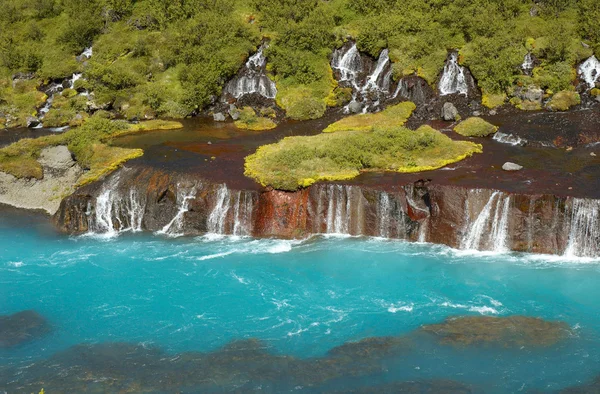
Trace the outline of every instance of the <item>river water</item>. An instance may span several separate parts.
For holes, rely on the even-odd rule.
[[[45,219],[3,213],[0,223],[0,316],[33,309],[46,318],[52,328],[47,334],[17,346],[0,349],[0,392],[82,392],[114,392],[125,390],[140,392],[313,392],[358,390],[398,392],[402,389],[424,392],[553,392],[592,381],[600,372],[600,315],[596,306],[600,296],[600,263],[594,260],[569,260],[548,256],[461,252],[438,246],[367,238],[320,237],[299,241],[207,237],[168,239],[157,236],[133,234],[111,238],[93,237],[67,237],[54,233]],[[437,324],[452,316],[503,317],[518,315],[565,322],[568,332],[562,339],[541,345],[530,338],[515,345],[509,339],[463,343],[440,342],[418,329],[424,325]]]

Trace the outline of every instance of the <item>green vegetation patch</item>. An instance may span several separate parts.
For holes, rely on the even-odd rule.
[[[239,112],[239,119],[234,123],[237,128],[256,131],[269,130],[277,127],[277,124],[271,119],[267,117],[257,115],[253,108],[249,107],[243,107]]]
[[[117,136],[147,130],[163,130],[183,127],[179,122],[167,121],[153,121],[132,125],[122,121],[112,121],[99,116],[93,116],[80,127],[71,129],[64,133],[32,139],[23,139],[6,147],[0,149],[0,171],[8,173],[18,178],[28,178],[43,179],[43,168],[37,160],[42,150],[47,147],[62,145],[67,145],[69,149],[74,155],[80,166],[88,170],[79,181],[81,185],[97,180],[102,176],[113,171],[129,160],[141,156],[144,152],[139,149],[127,149],[110,146],[110,141]]]
[[[581,99],[579,94],[574,91],[562,91],[555,94],[552,98],[548,104],[548,108],[554,111],[565,111],[572,107],[581,103]]]
[[[498,127],[493,125],[479,117],[472,117],[465,120],[459,124],[454,128],[454,131],[459,134],[468,137],[484,137],[495,133],[498,129]]]
[[[338,133],[324,133],[314,136],[288,137],[277,143],[260,147],[255,154],[246,157],[245,175],[253,178],[263,185],[283,190],[295,190],[302,187],[307,187],[318,181],[334,181],[351,179],[366,171],[382,171],[417,172],[431,170],[465,159],[473,154],[482,152],[481,145],[466,141],[454,141],[440,132],[428,126],[423,126],[415,131],[402,127],[377,127],[372,131],[355,130]]]
[[[403,126],[411,116],[416,107],[415,103],[409,102],[403,102],[390,107],[378,113],[372,114],[360,114],[347,117],[328,126],[323,132],[328,133],[342,131],[371,131],[377,128],[386,128]]]

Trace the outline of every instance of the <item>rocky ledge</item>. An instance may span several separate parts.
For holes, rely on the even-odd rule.
[[[370,236],[445,244],[454,248],[501,251],[515,251],[591,257],[600,256],[600,200],[587,198],[481,189],[438,183],[427,180],[392,185],[320,184],[294,192],[286,192],[269,189],[247,190],[230,189],[226,184],[208,181],[194,175],[141,167],[122,169],[103,182],[84,186],[62,202],[54,220],[60,229],[73,235],[87,232],[114,233],[129,231],[149,231],[170,236],[213,234],[263,237],[305,238],[315,234],[340,234],[358,236]]]

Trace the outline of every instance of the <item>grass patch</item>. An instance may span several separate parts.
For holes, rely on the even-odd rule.
[[[257,115],[253,108],[249,107],[245,107],[240,110],[240,118],[234,123],[237,128],[242,129],[257,131],[265,130],[269,130],[277,127],[277,124],[272,120],[266,117],[260,116]]]
[[[383,111],[373,114],[361,114],[350,116],[328,126],[323,132],[328,133],[342,131],[372,131],[377,128],[386,128],[403,126],[416,108],[415,104],[411,102],[403,102],[396,105],[389,107]]]
[[[548,108],[554,111],[565,111],[572,107],[581,103],[581,99],[579,94],[574,91],[560,91],[554,95],[548,104]]]
[[[428,126],[423,126],[415,131],[403,127],[394,126],[390,127],[375,127],[372,131],[352,130],[341,133],[324,133],[314,136],[288,137],[277,143],[260,147],[255,154],[246,157],[245,175],[253,178],[263,185],[283,190],[294,190],[321,181],[334,181],[351,179],[366,171],[418,172],[436,169],[461,160],[482,151],[481,145],[466,141],[454,141],[440,132]]]
[[[454,131],[459,134],[468,137],[484,137],[495,133],[498,129],[498,127],[493,125],[479,117],[471,117],[462,122],[455,127]]]
[[[113,121],[97,116],[89,118],[82,127],[72,129],[62,134],[47,136],[34,139],[23,139],[6,147],[0,149],[0,171],[8,173],[18,178],[28,178],[43,179],[43,168],[37,160],[44,148],[60,145],[67,145],[69,149],[75,156],[79,164],[84,168],[88,170],[79,181],[79,186],[96,180],[120,167],[125,162],[142,155],[144,151],[137,149],[127,149],[109,146],[111,141],[116,136],[149,130],[169,130],[183,127],[179,122],[158,120],[139,123],[132,125],[122,121]]]

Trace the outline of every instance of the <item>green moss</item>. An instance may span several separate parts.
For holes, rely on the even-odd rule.
[[[288,137],[277,143],[260,147],[256,153],[247,157],[245,165],[245,174],[253,178],[263,185],[285,190],[293,190],[309,186],[315,182],[352,179],[364,171],[383,171],[416,172],[436,169],[483,151],[481,146],[467,141],[455,141],[428,126],[424,126],[415,131],[400,127],[388,126],[376,128],[372,131],[355,130],[337,133],[322,133],[316,136],[302,137]]]
[[[502,93],[500,94],[484,94],[482,98],[482,104],[486,107],[492,109],[500,106],[504,104],[507,98],[506,94]]]
[[[600,89],[596,88],[593,88],[590,93],[591,93],[592,96],[600,96]]]
[[[239,114],[240,118],[234,123],[237,128],[258,131],[265,130],[269,130],[277,127],[277,124],[272,120],[266,117],[258,116],[255,112],[253,108],[249,107],[245,107],[239,110]]]
[[[328,133],[342,131],[354,131],[358,130],[367,131],[371,131],[377,128],[385,128],[403,126],[416,108],[415,104],[411,102],[403,102],[390,107],[378,113],[372,114],[360,114],[347,117],[328,126],[323,132]]]
[[[468,137],[484,137],[495,133],[498,129],[498,127],[491,124],[481,118],[477,117],[472,117],[463,121],[456,126],[455,125],[454,131],[459,134]]]
[[[572,107],[581,103],[581,99],[578,93],[574,91],[560,91],[554,95],[548,104],[548,108],[554,111],[565,111]]]

